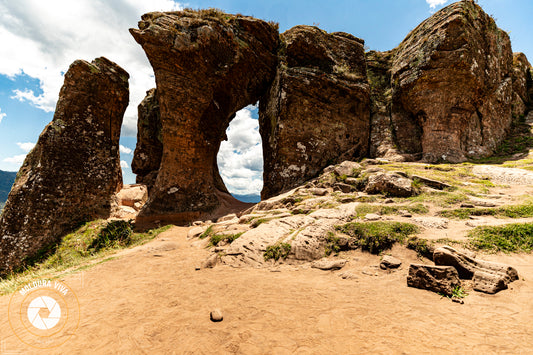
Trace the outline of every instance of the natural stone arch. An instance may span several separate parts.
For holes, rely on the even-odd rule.
[[[180,12],[144,14],[138,29],[129,30],[137,41],[143,47],[154,70],[161,116],[163,149],[159,171],[147,203],[136,220],[141,223],[162,222],[187,223],[192,220],[216,215],[217,209],[233,199],[227,191],[220,177],[216,163],[217,154],[229,123],[236,111],[257,101],[266,90],[275,75],[279,37],[276,26],[253,18],[237,15],[228,15],[216,10],[186,11]]]

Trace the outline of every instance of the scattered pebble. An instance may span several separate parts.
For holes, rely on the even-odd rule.
[[[214,309],[210,314],[210,320],[214,322],[221,322],[223,319],[223,315],[221,310],[219,309]]]

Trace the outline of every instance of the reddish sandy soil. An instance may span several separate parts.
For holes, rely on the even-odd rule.
[[[511,284],[511,288],[492,296],[471,291],[462,306],[436,294],[406,287],[407,266],[411,262],[419,262],[413,253],[398,246],[390,252],[405,262],[397,272],[388,273],[371,267],[379,264],[379,257],[357,252],[341,255],[350,261],[342,271],[329,272],[312,269],[307,265],[274,267],[262,269],[239,269],[223,266],[196,271],[195,267],[209,254],[199,240],[186,240],[187,228],[175,227],[148,244],[121,252],[116,258],[62,279],[77,295],[81,309],[80,325],[75,332],[63,332],[65,343],[60,347],[46,351],[34,349],[22,343],[14,334],[7,319],[7,310],[10,296],[0,297],[0,308],[4,314],[0,319],[0,354],[80,353],[103,354],[202,354],[225,353],[250,354],[360,354],[374,353],[397,354],[488,354],[497,353],[524,354],[533,352],[533,255],[490,255],[483,258],[509,263],[518,269],[521,279]],[[209,320],[210,310],[220,308],[225,316],[222,322],[214,323]],[[356,279],[342,279],[339,274],[350,270]]]

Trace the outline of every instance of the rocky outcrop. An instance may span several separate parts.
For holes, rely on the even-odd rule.
[[[264,199],[290,189],[311,178],[316,176],[328,165],[348,159],[353,159],[367,155],[368,149],[370,106],[369,87],[367,82],[364,49],[364,41],[346,33],[328,33],[315,27],[305,26],[297,26],[281,34],[280,62],[274,82],[260,102],[260,132],[262,137],[264,162],[264,186],[261,194]]]
[[[267,89],[275,74],[279,36],[275,25],[249,17],[225,14],[215,9],[194,11],[190,10],[165,13],[156,12],[143,15],[138,28],[129,30],[136,41],[143,47],[154,70],[161,116],[163,151],[159,171],[147,203],[137,218],[137,222],[168,221],[183,223],[213,215],[224,199],[231,199],[220,177],[216,162],[217,154],[229,123],[236,111],[250,104],[254,104]]]
[[[475,259],[450,247],[447,246],[438,248],[434,251],[433,258],[436,265],[452,266],[458,271],[460,278],[467,279],[473,279],[473,288],[478,291],[492,294],[504,289],[508,289],[508,284],[518,279],[518,274],[515,268],[508,265],[489,262]]]
[[[469,158],[489,157],[512,125],[511,106],[513,96],[511,44],[507,33],[498,28],[494,20],[472,1],[468,0],[454,3],[438,12],[422,23],[408,35],[395,51],[391,74],[392,92],[392,124],[397,143],[404,153],[423,153],[423,158],[427,161],[461,162]]]
[[[162,130],[159,102],[158,102],[156,89],[150,89],[143,101],[138,105],[137,143],[133,159],[131,164],[132,172],[137,175],[136,182],[147,185],[149,189],[154,185],[160,165],[163,151]]]
[[[411,264],[409,268],[409,273],[407,277],[407,286],[427,290],[437,293],[451,296],[455,287],[462,285],[456,269],[450,266],[435,266],[415,264]]]
[[[74,62],[65,75],[64,85],[61,89],[53,120],[42,132],[35,147],[27,156],[18,174],[0,221],[0,276],[45,253],[58,243],[63,235],[81,223],[100,218],[107,218],[111,213],[114,197],[122,186],[122,179],[119,154],[119,138],[123,116],[129,100],[128,73],[114,63],[102,57],[96,59],[91,63],[80,60]]]

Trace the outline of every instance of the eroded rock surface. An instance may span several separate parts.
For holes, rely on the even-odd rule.
[[[452,266],[457,269],[460,277],[466,279],[473,279],[475,290],[487,293],[495,293],[508,287],[508,284],[518,279],[518,274],[515,268],[508,265],[495,263],[474,259],[463,253],[461,253],[450,247],[446,246],[438,248],[434,251],[433,258],[436,265]]]
[[[518,119],[523,118],[531,106],[533,97],[533,79],[531,69],[531,65],[526,56],[522,53],[513,53],[513,68],[512,72],[513,86],[513,98],[512,109],[513,117]]]
[[[35,147],[27,156],[20,170],[3,212],[0,222],[0,276],[22,265],[25,260],[33,258],[57,244],[63,235],[83,222],[109,217],[114,203],[114,195],[123,187],[119,153],[119,139],[123,116],[129,100],[128,73],[111,61],[101,57],[90,63],[82,60],[75,61],[65,75],[64,85],[61,89],[53,120],[43,130]]]
[[[225,132],[235,112],[250,104],[254,104],[267,89],[275,74],[279,38],[276,26],[250,17],[225,14],[216,9],[195,11],[190,10],[164,13],[156,12],[143,15],[138,28],[129,31],[145,51],[155,72],[162,127],[163,152],[159,171],[147,203],[137,218],[137,222],[170,221],[177,223],[185,223],[212,215],[224,200],[231,199],[219,175],[216,160],[221,141],[225,139]]]
[[[370,94],[366,74],[366,66],[363,41],[346,33],[328,33],[315,27],[305,26],[297,26],[281,34],[282,42],[280,53],[280,62],[274,82],[260,102],[260,130],[263,144],[264,166],[264,185],[261,196],[265,199],[292,188],[317,175],[328,165],[348,159],[358,158],[367,154],[370,118]]]
[[[407,286],[427,290],[441,294],[451,296],[455,287],[460,286],[461,284],[457,270],[451,266],[436,266],[415,264],[411,264],[409,268],[409,273],[407,279]]]
[[[159,102],[158,102],[156,89],[150,89],[143,100],[138,107],[137,142],[136,147],[131,165],[132,172],[137,175],[136,182],[147,185],[150,190],[155,182],[160,167],[163,150],[162,131]]]
[[[409,153],[422,152],[425,160],[432,162],[442,161],[460,162],[469,157],[476,158],[489,156],[505,136],[512,122],[511,107],[513,96],[511,44],[507,33],[498,28],[494,20],[472,1],[459,1],[441,10],[422,23],[408,35],[396,50],[392,67],[392,122],[397,142],[403,151]]]

